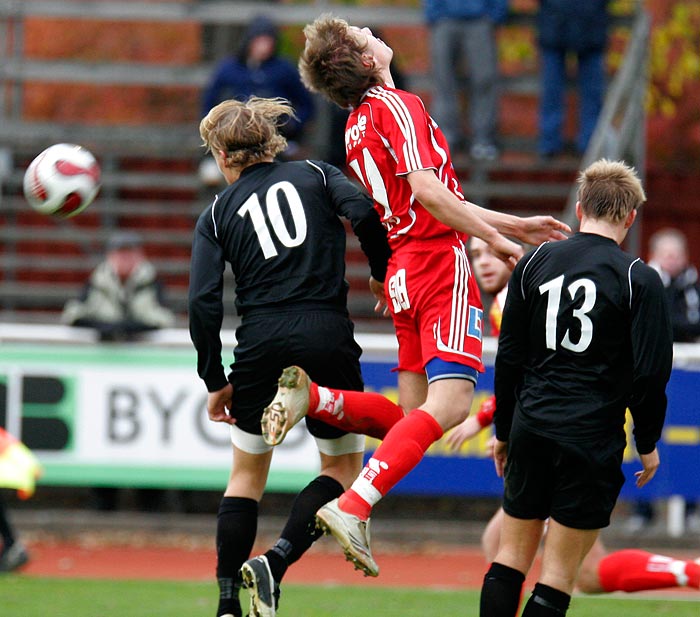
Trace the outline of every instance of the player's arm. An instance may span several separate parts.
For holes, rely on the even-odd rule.
[[[521,217],[491,210],[466,201],[469,207],[475,210],[483,220],[494,227],[502,234],[516,238],[527,244],[536,246],[546,241],[552,241],[566,239],[565,233],[571,233],[571,227],[551,216],[539,216]]]
[[[495,410],[495,396],[490,396],[482,401],[479,409],[476,414],[470,414],[462,423],[458,425],[447,434],[445,441],[447,446],[452,450],[458,450],[465,442],[474,437],[485,428],[492,424]]]
[[[223,317],[223,276],[225,264],[222,249],[215,237],[210,213],[208,209],[199,219],[196,226],[193,240],[188,301],[190,335],[197,352],[197,368],[199,376],[203,379],[209,392],[216,392],[225,387],[228,383],[221,361],[222,344],[220,338],[220,333]]]
[[[499,442],[508,442],[516,402],[515,392],[522,379],[527,356],[527,345],[528,329],[523,325],[527,323],[527,307],[521,291],[521,281],[525,264],[522,260],[516,267],[509,283],[509,289],[503,311],[501,327],[495,364],[495,376],[494,387],[496,399],[496,409],[494,415],[495,436]]]
[[[486,221],[472,208],[467,206],[452,192],[442,183],[432,169],[423,169],[410,172],[406,176],[415,198],[434,217],[451,228],[468,235],[480,238],[486,242],[499,257],[513,267],[522,254],[522,247],[502,236],[496,228]]]
[[[339,169],[327,163],[319,162],[313,162],[323,173],[327,191],[335,211],[339,215],[349,220],[353,230],[359,241],[362,250],[367,257],[372,278],[379,283],[384,283],[388,262],[391,252],[385,230],[369,196],[348,179]]]
[[[636,262],[631,269],[631,337],[633,360],[633,374],[632,391],[629,404],[634,423],[634,434],[637,452],[642,456],[653,452],[662,432],[667,403],[665,389],[671,373],[672,365],[673,345],[671,321],[662,283],[657,273],[642,262]]]

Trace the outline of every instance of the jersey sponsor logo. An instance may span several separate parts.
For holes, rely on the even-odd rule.
[[[398,313],[404,310],[410,309],[410,303],[406,283],[406,269],[399,269],[389,280],[388,285],[389,295],[392,301],[393,309],[394,313]]]
[[[346,150],[349,151],[360,143],[365,135],[367,126],[367,116],[363,114],[358,114],[356,123],[349,127],[347,129],[345,133],[345,140]]]

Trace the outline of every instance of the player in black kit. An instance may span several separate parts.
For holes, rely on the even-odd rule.
[[[316,439],[321,459],[320,475],[299,493],[278,543],[263,555],[249,560],[256,534],[258,507],[266,482],[273,449],[262,440],[260,420],[265,406],[274,398],[282,368],[298,364],[317,382],[349,390],[364,390],[359,361],[361,350],[355,342],[346,304],[348,285],[344,278],[346,233],[339,216],[348,218],[370,263],[372,289],[381,293],[389,252],[386,235],[370,200],[335,167],[320,161],[277,162],[274,157],[287,146],[277,128],[294,112],[285,100],[253,98],[246,102],[226,101],[213,108],[200,123],[200,134],[229,185],[198,218],[193,242],[189,298],[190,333],[198,355],[198,373],[207,386],[209,419],[230,424],[234,463],[217,518],[217,576],[221,595],[216,615],[242,616],[238,595],[242,580],[251,597],[250,615],[269,617],[276,615],[280,582],[289,564],[297,560],[320,534],[314,527],[314,514],[321,506],[341,494],[361,470],[364,436],[334,428],[309,417],[306,427]],[[228,262],[236,279],[236,306],[241,319],[231,372],[227,375],[222,365],[220,331],[223,315],[223,273]],[[387,401],[387,423],[393,423],[402,409]]]
[[[481,596],[481,617],[514,617],[517,612],[523,583],[539,546],[545,522],[548,518],[541,575],[522,613],[523,617],[559,617],[566,614],[579,566],[609,517],[624,481],[621,466],[626,441],[624,427],[626,407],[630,409],[634,423],[634,435],[643,470],[636,473],[638,488],[652,479],[660,463],[656,445],[661,435],[666,409],[665,387],[670,376],[672,357],[672,332],[662,284],[655,270],[621,250],[620,246],[646,197],[634,170],[622,163],[601,160],[588,167],[579,177],[577,213],[581,230],[567,241],[542,244],[519,260],[511,278],[504,311],[495,368],[496,413],[494,419],[496,434],[494,458],[498,475],[505,475],[504,517],[499,550],[484,580]]]

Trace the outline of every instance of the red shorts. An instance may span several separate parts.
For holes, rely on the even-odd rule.
[[[455,238],[417,242],[394,253],[389,263],[385,284],[388,305],[391,310],[399,346],[398,359],[398,370],[423,373],[426,364],[433,358],[468,366],[483,373],[482,354],[482,329],[483,309],[479,289],[470,267],[464,245]]]

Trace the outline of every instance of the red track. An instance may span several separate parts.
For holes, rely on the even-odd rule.
[[[466,548],[414,552],[377,552],[375,556],[381,568],[380,576],[376,579],[364,577],[347,562],[328,540],[319,547],[314,547],[298,562],[291,567],[285,579],[286,583],[305,583],[446,588],[479,588],[487,567],[478,549]],[[191,550],[167,547],[103,546],[81,546],[69,543],[29,544],[32,560],[22,571],[27,575],[57,577],[154,579],[177,580],[214,580],[214,551],[200,548]]]

